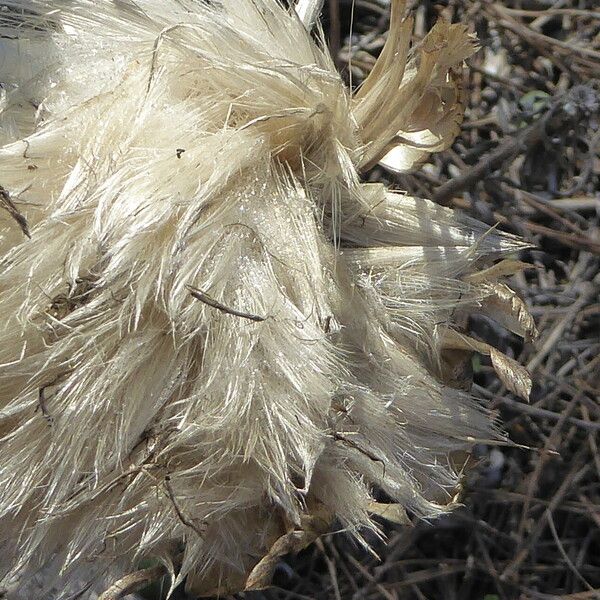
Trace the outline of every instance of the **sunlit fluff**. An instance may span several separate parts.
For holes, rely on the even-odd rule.
[[[1,575],[11,590],[49,560],[66,581],[89,561],[100,576],[109,568],[125,575],[146,557],[160,560],[197,595],[265,586],[280,554],[307,544],[335,519],[359,538],[387,508],[374,501],[382,491],[394,502],[394,515],[405,509],[418,516],[433,516],[452,506],[462,465],[454,452],[493,435],[487,411],[460,386],[462,358],[471,349],[488,354],[511,390],[526,394],[529,380],[509,358],[460,332],[469,311],[493,311],[505,325],[530,336],[534,329],[519,299],[495,279],[519,266],[509,260],[489,269],[489,260],[517,251],[522,243],[444,207],[361,181],[361,173],[378,162],[397,171],[409,170],[453,141],[462,120],[462,63],[476,48],[465,27],[440,21],[420,43],[410,46],[412,21],[395,1],[387,43],[370,76],[353,96],[344,84],[318,32],[312,35],[297,14],[272,0],[144,0],[134,3],[127,0],[6,1],[0,10],[0,199],[0,513]]]

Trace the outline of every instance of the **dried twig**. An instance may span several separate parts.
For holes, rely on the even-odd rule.
[[[27,219],[24,216],[18,209],[14,203],[8,191],[4,187],[0,186],[0,207],[5,209],[9,214],[17,223],[21,229],[22,232],[29,238],[31,238],[30,230]]]
[[[190,291],[192,296],[211,307],[219,310],[227,314],[244,318],[257,322],[262,322],[266,320],[266,317],[259,316],[254,314],[241,311],[228,307],[210,297],[206,293],[199,289],[188,285],[187,287]]]
[[[193,530],[200,538],[204,538],[204,532],[188,517],[184,513],[179,505],[177,500],[169,477],[167,476],[164,480],[164,484],[169,498],[178,517],[181,522],[186,526]]]

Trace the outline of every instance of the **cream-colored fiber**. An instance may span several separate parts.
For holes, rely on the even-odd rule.
[[[296,13],[272,0],[31,0],[0,3],[0,518],[0,578],[10,590],[49,560],[65,582],[81,568],[127,575],[144,557],[160,560],[197,595],[261,586],[288,536],[313,535],[334,517],[355,535],[374,525],[369,512],[378,489],[417,516],[436,516],[452,501],[459,476],[451,454],[474,439],[491,437],[486,408],[447,378],[443,343],[469,310],[483,311],[494,282],[469,283],[467,276],[522,247],[521,241],[430,202],[361,183],[360,172],[393,148],[404,147],[410,158],[417,132],[447,130],[445,114],[460,112],[452,82],[475,45],[463,26],[441,22],[421,44],[410,49],[403,3],[395,1],[389,44],[366,86],[352,98],[322,41],[309,32]]]

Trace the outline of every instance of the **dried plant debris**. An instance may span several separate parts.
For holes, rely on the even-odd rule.
[[[469,315],[470,337],[489,344],[529,369],[533,384],[528,404],[507,392],[489,357],[476,354],[464,365],[453,350],[457,372],[475,377],[474,392],[485,396],[499,415],[513,446],[491,440],[476,446],[464,484],[462,507],[431,525],[412,518],[413,528],[382,523],[386,541],[367,536],[374,554],[356,546],[348,536],[328,536],[296,558],[288,558],[275,576],[276,590],[242,596],[245,600],[340,599],[575,600],[600,598],[600,456],[599,452],[600,252],[600,167],[598,141],[598,44],[600,13],[594,0],[474,2],[453,0],[437,2],[413,2],[416,38],[421,38],[441,15],[453,22],[468,22],[477,34],[481,50],[469,58],[461,87],[466,95],[462,131],[449,149],[432,155],[418,170],[396,175],[376,166],[366,176],[369,181],[385,182],[415,195],[443,199],[444,203],[500,229],[520,235],[535,247],[522,253],[519,261],[508,259],[465,279],[472,285],[503,283],[497,277],[511,276],[509,285],[529,308],[540,334],[535,346],[506,331],[508,314],[490,313],[491,296]],[[340,64],[344,76],[358,86],[370,72],[387,37],[388,20],[386,0],[359,1],[339,0]],[[513,330],[519,324],[518,307],[511,320]],[[509,294],[501,305],[508,310],[513,302]],[[577,115],[569,116],[574,98]],[[352,21],[353,36],[345,37]]]
[[[379,56],[357,90],[345,84],[320,32],[311,28],[319,2],[302,4],[301,15],[273,0],[142,0],[136,3],[105,0],[3,1],[0,12],[2,104],[0,111],[0,183],[2,187],[0,301],[4,321],[0,341],[0,573],[7,598],[14,598],[39,567],[51,568],[65,590],[78,577],[112,578],[103,597],[118,597],[167,572],[171,591],[181,584],[193,595],[225,594],[267,586],[284,553],[300,551],[329,529],[334,519],[366,550],[383,534],[378,516],[398,522],[441,515],[454,508],[469,450],[475,442],[501,441],[487,406],[470,393],[464,377],[473,352],[489,356],[503,384],[516,394],[527,398],[532,384],[524,368],[503,350],[470,336],[470,323],[481,314],[528,338],[536,333],[525,303],[497,278],[520,267],[513,255],[532,244],[452,209],[366,180],[369,170],[379,163],[399,174],[419,166],[430,153],[448,148],[459,131],[465,107],[464,63],[476,50],[475,38],[464,25],[441,19],[411,43],[415,23],[401,0],[391,2],[390,30]],[[159,563],[140,571],[140,560]]]

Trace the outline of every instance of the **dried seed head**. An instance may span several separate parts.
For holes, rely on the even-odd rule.
[[[377,529],[372,514],[404,520],[406,512],[430,517],[452,506],[461,468],[451,458],[475,439],[494,436],[485,408],[459,387],[465,383],[447,348],[488,353],[508,387],[523,394],[531,384],[516,363],[456,330],[470,310],[489,310],[529,336],[535,331],[522,303],[496,280],[502,269],[484,269],[485,261],[523,248],[517,239],[426,200],[409,197],[360,180],[360,172],[376,161],[396,170],[406,170],[451,143],[462,118],[460,70],[475,43],[464,27],[440,21],[420,44],[410,47],[411,23],[401,2],[394,2],[389,39],[369,78],[354,96],[345,88],[322,41],[316,42],[297,15],[273,0],[143,0],[134,4],[106,0],[8,1],[0,13],[0,36],[8,58],[1,63],[0,182],[6,205],[0,214],[0,306],[4,320],[0,335],[0,566],[7,581],[25,577],[39,565],[49,563],[68,580],[89,556],[99,574],[109,565],[126,575],[142,557],[158,558],[178,582],[200,595],[265,586],[280,555],[308,544],[336,517],[360,539],[363,527]],[[373,501],[375,489],[384,490],[396,504],[384,508]]]

